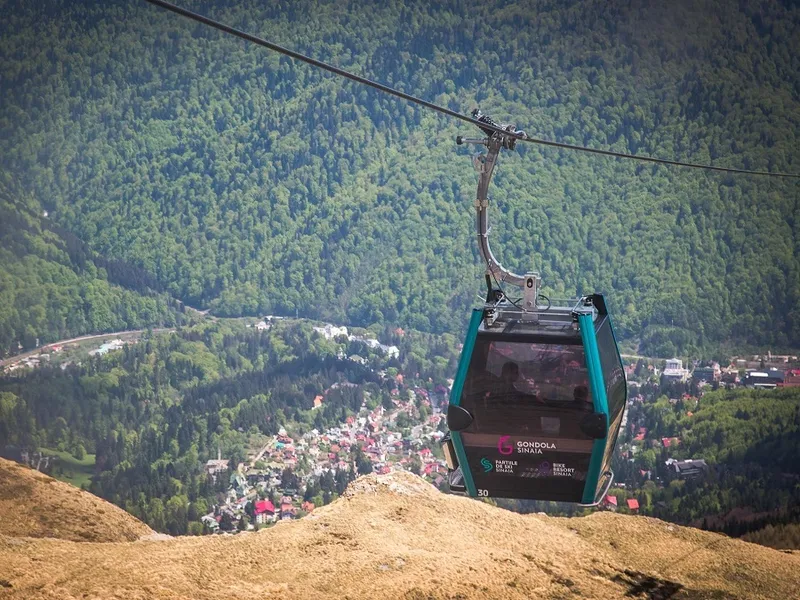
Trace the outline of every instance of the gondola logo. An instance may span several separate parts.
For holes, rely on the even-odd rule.
[[[488,473],[493,470],[493,467],[491,462],[485,457],[483,458],[482,458],[480,462],[483,468],[485,473]]]
[[[506,435],[500,437],[497,444],[498,450],[502,455],[511,455],[514,451],[513,445],[510,442],[510,436]]]

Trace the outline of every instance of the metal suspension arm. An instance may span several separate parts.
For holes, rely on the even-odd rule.
[[[487,154],[478,154],[473,159],[473,163],[479,174],[477,197],[475,201],[477,237],[480,254],[487,266],[487,272],[500,282],[507,283],[522,288],[524,293],[524,311],[536,311],[536,300],[541,280],[537,273],[517,274],[505,268],[493,254],[488,239],[489,228],[488,219],[488,190],[499,153],[502,148],[513,149],[520,135],[526,137],[524,132],[518,130],[512,125],[499,125],[508,131],[507,135],[488,128],[483,130],[489,137],[482,139],[466,139],[459,136],[456,140],[457,144],[470,143],[485,145],[488,150]],[[472,115],[476,119],[498,128],[496,123],[476,109]]]
[[[494,255],[489,244],[488,234],[489,230],[488,217],[488,189],[500,150],[503,146],[505,136],[496,134],[487,139],[488,154],[480,154],[474,158],[474,164],[480,175],[475,205],[476,213],[477,239],[480,253],[487,266],[487,271],[500,282],[508,283],[520,287],[524,287],[525,277],[515,273],[505,268]]]

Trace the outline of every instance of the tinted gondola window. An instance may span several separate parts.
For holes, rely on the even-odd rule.
[[[592,403],[583,348],[580,344],[551,344],[539,342],[499,340],[478,336],[461,398],[461,405],[476,417],[472,431],[481,432],[535,433],[557,436],[571,433],[583,438],[570,426],[566,426],[561,416],[579,411],[591,412]]]

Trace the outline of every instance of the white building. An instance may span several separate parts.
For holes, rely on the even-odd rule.
[[[228,470],[229,468],[229,461],[227,460],[221,459],[221,451],[219,448],[217,459],[212,459],[208,460],[205,466],[205,472],[215,480],[217,475]]]
[[[324,337],[329,340],[341,335],[348,336],[348,332],[347,327],[344,326],[338,327],[331,324],[327,324],[323,327],[314,327],[314,331],[318,332]]]
[[[666,359],[666,366],[663,372],[663,377],[666,379],[676,381],[686,381],[689,376],[689,370],[684,368],[683,365],[682,360],[678,358]]]

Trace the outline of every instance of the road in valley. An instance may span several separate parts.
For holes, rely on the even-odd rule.
[[[141,329],[137,330],[129,330],[107,333],[82,336],[58,341],[46,344],[34,350],[12,356],[8,358],[0,360],[0,368],[4,367],[9,364],[16,362],[43,352],[46,348],[54,346],[62,346],[68,344],[87,340],[103,338],[110,338],[144,333],[148,329]],[[175,328],[157,328],[152,330],[153,333],[175,332]]]

